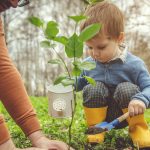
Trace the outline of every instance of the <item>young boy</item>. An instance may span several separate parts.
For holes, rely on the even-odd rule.
[[[81,76],[78,80],[78,90],[83,90],[83,104],[87,123],[89,127],[101,122],[105,121],[111,121],[126,112],[129,111],[130,116],[127,120],[127,122],[123,122],[118,128],[125,127],[128,122],[129,128],[129,133],[132,139],[133,143],[138,145],[141,148],[150,147],[150,132],[147,124],[144,118],[144,113],[145,109],[149,107],[150,101],[150,77],[148,72],[143,61],[139,58],[128,52],[128,48],[123,44],[124,36],[124,18],[122,13],[117,6],[111,3],[103,1],[90,6],[86,9],[85,14],[89,18],[81,23],[81,31],[86,27],[91,24],[96,23],[100,23],[102,27],[101,31],[93,38],[85,42],[89,50],[91,57],[86,58],[85,61],[94,62],[96,63],[96,68],[90,71],[84,70]],[[88,135],[88,141],[91,143],[99,143],[103,142],[105,133],[101,133],[94,135]],[[89,76],[95,79],[97,83],[95,87],[87,83],[87,82],[83,77],[84,75]]]

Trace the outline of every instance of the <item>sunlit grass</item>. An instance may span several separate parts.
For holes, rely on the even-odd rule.
[[[44,97],[31,97],[31,100],[34,107],[37,113],[37,115],[39,119],[43,130],[47,136],[52,138],[55,139],[61,140],[65,142],[68,142],[68,126],[70,122],[70,118],[64,119],[55,119],[48,115],[48,99]],[[79,93],[77,103],[78,103],[75,117],[74,122],[72,129],[72,144],[76,149],[80,150],[84,149],[83,147],[86,142],[85,134],[86,127],[84,119],[82,104],[81,96]],[[31,144],[29,140],[25,137],[21,130],[14,122],[8,114],[2,104],[0,104],[0,110],[2,114],[4,114],[9,130],[16,146],[22,148],[31,146]],[[99,149],[109,146],[107,147],[115,147],[116,142],[118,137],[119,138],[124,138],[127,143],[126,145],[130,145],[130,137],[129,139],[128,134],[127,127],[126,129],[120,130],[113,130],[106,135],[105,146],[104,145],[98,146],[98,150]],[[148,123],[150,126],[150,109],[145,112],[145,116]]]

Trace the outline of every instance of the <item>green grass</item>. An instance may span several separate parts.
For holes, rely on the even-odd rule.
[[[52,138],[53,139],[61,140],[68,143],[68,126],[70,122],[70,118],[64,119],[55,119],[48,115],[48,102],[47,98],[43,97],[31,97],[31,100],[34,107],[37,113],[37,115],[39,119],[43,130],[47,136]],[[78,96],[78,103],[75,117],[72,129],[72,141],[71,145],[76,149],[78,150],[82,150],[85,148],[83,148],[86,144],[86,138],[84,133],[86,129],[83,112],[81,96],[79,94]],[[129,137],[128,138],[128,133],[127,128],[125,129],[117,130],[113,130],[106,134],[105,143],[97,146],[93,149],[96,150],[110,149],[114,149],[119,146],[118,145],[118,144],[123,147],[127,147],[131,145],[131,141]],[[26,138],[20,129],[14,122],[8,114],[2,105],[1,103],[0,105],[0,112],[4,115],[10,132],[13,140],[17,147],[23,148],[31,146],[31,145],[30,141]],[[150,110],[147,110],[145,114],[147,120],[150,125]]]

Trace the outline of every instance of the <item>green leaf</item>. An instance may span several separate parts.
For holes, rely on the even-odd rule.
[[[76,59],[72,64],[75,66],[80,66],[82,62],[78,59]]]
[[[79,67],[75,66],[73,69],[72,74],[74,76],[80,76],[80,75],[82,71]]]
[[[40,44],[41,47],[46,48],[55,48],[56,46],[56,44],[52,44],[48,41],[44,40],[46,41],[41,41]]]
[[[101,30],[101,25],[97,23],[96,24],[92,24],[88,26],[80,33],[79,38],[80,40],[84,42],[90,39],[96,35],[98,32],[99,34],[100,28]]]
[[[29,17],[28,19],[30,23],[38,27],[39,27],[43,26],[44,22],[44,20],[43,22],[40,18],[36,17],[32,16],[34,17]]]
[[[88,82],[89,83],[94,86],[96,85],[96,81],[92,78],[87,76],[83,76]]]
[[[41,41],[40,44],[41,47],[46,48],[50,48],[51,45],[49,41]]]
[[[86,61],[82,62],[78,60],[74,61],[76,62],[73,62],[74,67],[77,67],[81,70],[91,70],[95,68],[96,67],[96,63],[94,62],[90,62]]]
[[[56,78],[54,82],[54,85],[56,85],[60,83],[62,83],[60,82],[68,77],[68,75],[66,74],[62,74]]]
[[[51,44],[50,47],[52,48],[54,48],[58,45],[54,44]]]
[[[96,67],[96,63],[94,62],[88,62],[86,61],[80,64],[80,68],[86,70],[91,70],[95,68]]]
[[[90,4],[96,4],[94,3],[105,1],[103,0],[88,0],[86,1]]]
[[[48,39],[52,39],[56,37],[56,36],[59,32],[58,25],[57,23],[53,21],[49,21],[47,24],[45,32],[45,34]]]
[[[80,75],[82,71],[81,67],[80,69],[81,61],[77,60],[76,60],[72,63],[74,66],[72,73],[73,76],[80,76]]]
[[[62,64],[62,61],[59,59],[52,59],[54,60],[49,60],[48,63],[55,64]]]
[[[79,16],[69,16],[69,18],[73,20],[77,23],[78,23],[83,20],[87,19],[87,16],[81,15]]]
[[[58,36],[53,39],[53,40],[58,42],[64,45],[66,45],[68,41],[68,38],[64,36]]]
[[[74,33],[73,36],[71,36],[68,40],[67,45],[66,43],[65,49],[67,56],[70,58],[78,57],[79,59],[83,54],[83,42],[79,40],[79,39],[76,33]]]
[[[74,85],[75,82],[74,79],[73,79],[65,78],[67,79],[64,79],[60,82],[65,86]]]

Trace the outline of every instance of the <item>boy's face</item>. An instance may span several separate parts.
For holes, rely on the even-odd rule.
[[[91,57],[92,57],[98,61],[103,62],[101,63],[105,63],[107,62],[113,58],[114,58],[117,53],[119,49],[118,44],[119,46],[119,42],[116,40],[111,39],[109,36],[103,35],[104,36],[100,35],[102,36],[96,36],[90,40],[86,42],[87,47],[88,46],[90,53]]]

